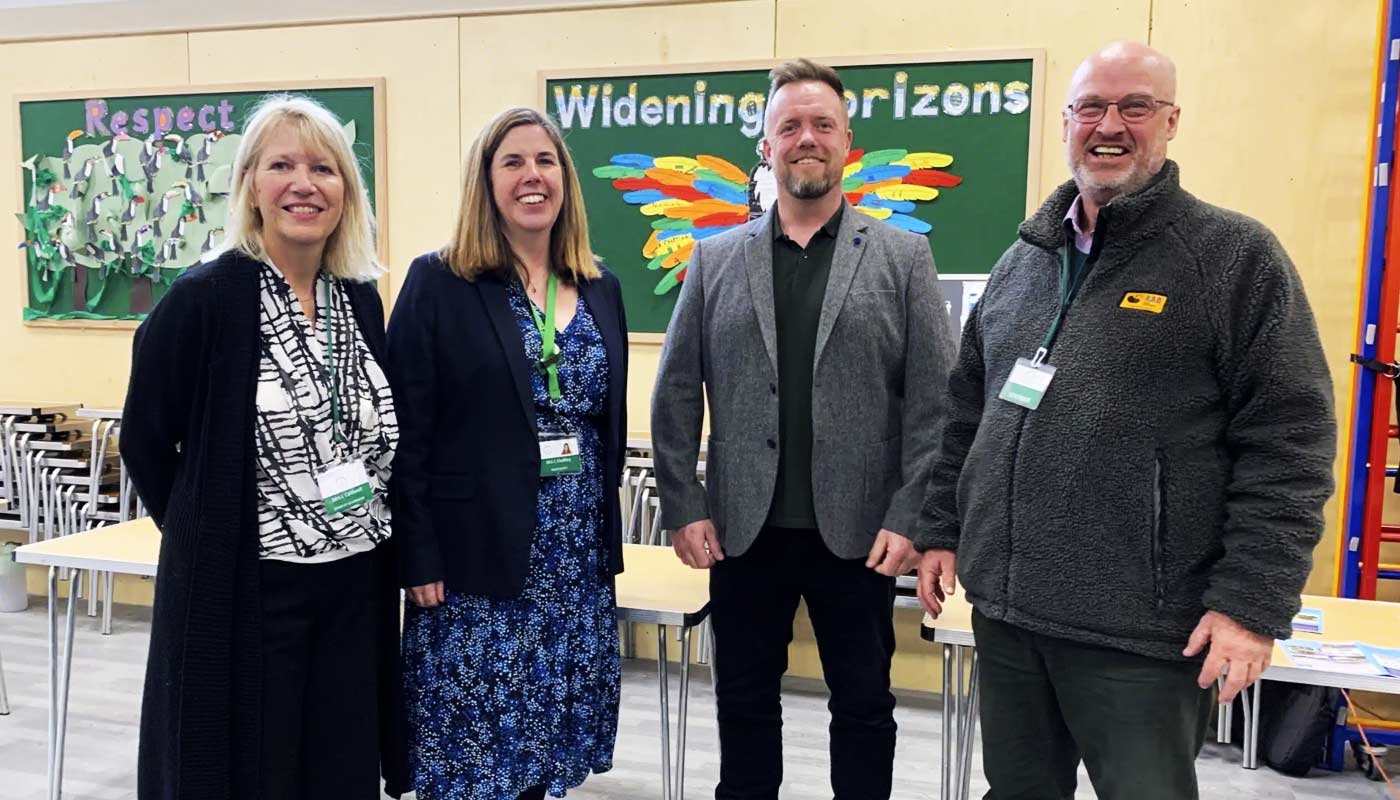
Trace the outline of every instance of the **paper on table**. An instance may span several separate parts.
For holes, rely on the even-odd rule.
[[[1322,670],[1344,674],[1379,676],[1386,674],[1384,670],[1371,661],[1356,642],[1316,642],[1291,639],[1280,643],[1294,667]]]
[[[1322,633],[1323,625],[1323,611],[1315,608],[1302,608],[1292,620],[1292,628],[1293,632]]]
[[[1388,677],[1400,677],[1400,650],[1394,649],[1378,648],[1363,644],[1359,647],[1375,665],[1382,669]]]

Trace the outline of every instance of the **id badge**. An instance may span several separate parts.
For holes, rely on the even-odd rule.
[[[1031,410],[1037,409],[1054,376],[1056,368],[1042,362],[1038,363],[1027,358],[1019,358],[999,394],[999,398],[1018,406]]]
[[[373,489],[364,462],[358,458],[346,460],[338,460],[319,469],[316,474],[316,481],[321,495],[324,513],[329,517],[366,505],[373,498]]]
[[[539,435],[540,467],[540,477],[548,477],[577,474],[581,472],[581,457],[578,437],[575,435],[551,431],[541,431]]]

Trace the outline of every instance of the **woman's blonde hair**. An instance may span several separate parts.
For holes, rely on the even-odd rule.
[[[343,211],[339,222],[327,241],[323,257],[323,269],[333,276],[358,281],[372,281],[384,272],[375,249],[375,221],[365,184],[352,149],[352,145],[339,119],[329,110],[313,99],[298,94],[274,94],[261,100],[245,123],[233,166],[224,241],[218,252],[236,248],[259,260],[267,260],[262,238],[263,221],[256,202],[253,174],[272,136],[284,130],[290,130],[302,145],[322,152],[333,161],[344,185]]]
[[[457,218],[451,240],[441,249],[440,255],[453,271],[464,279],[472,280],[489,271],[515,268],[517,260],[503,231],[499,210],[495,205],[490,178],[492,161],[506,135],[517,127],[535,125],[543,129],[554,145],[562,167],[563,189],[562,206],[551,231],[550,268],[561,277],[573,282],[598,278],[600,274],[589,243],[586,215],[578,173],[558,129],[548,117],[533,109],[518,107],[501,112],[483,128],[472,145],[466,158],[463,183]]]

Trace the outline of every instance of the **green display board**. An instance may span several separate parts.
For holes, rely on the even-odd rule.
[[[174,279],[221,243],[233,162],[244,121],[259,101],[273,92],[298,92],[315,98],[342,119],[373,201],[381,177],[383,131],[377,129],[382,105],[382,80],[311,84],[191,87],[165,92],[114,92],[100,95],[27,97],[18,100],[22,180],[22,260],[26,286],[24,320],[32,324],[87,326],[135,325],[158,302]]]
[[[776,198],[776,182],[759,154],[769,70],[777,61],[726,65],[542,74],[544,105],[561,128],[582,179],[593,249],[622,280],[629,325],[635,335],[665,332],[693,245],[764,213]],[[828,62],[842,75],[854,138],[842,188],[858,211],[929,237],[951,315],[964,317],[992,266],[1011,241],[1037,193],[1042,55],[1038,50],[989,53],[963,53],[857,63]]]

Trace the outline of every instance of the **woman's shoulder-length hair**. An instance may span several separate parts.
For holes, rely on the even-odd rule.
[[[260,261],[268,260],[262,240],[263,221],[256,205],[253,174],[270,141],[277,133],[290,130],[302,145],[322,153],[332,161],[343,182],[344,192],[342,217],[327,241],[323,257],[323,269],[333,276],[356,281],[372,281],[384,273],[375,248],[375,220],[364,179],[341,121],[327,108],[311,98],[296,94],[275,94],[262,99],[247,119],[233,164],[225,239],[220,248],[206,256],[210,261],[226,250],[237,249]]]
[[[440,251],[440,255],[454,273],[467,280],[474,280],[484,274],[512,268],[517,261],[501,226],[499,211],[495,206],[490,180],[491,164],[502,142],[510,131],[520,126],[535,125],[543,129],[557,150],[562,172],[562,205],[551,232],[550,265],[563,279],[573,282],[597,279],[601,273],[590,248],[586,213],[578,174],[558,128],[547,116],[533,109],[517,107],[505,110],[492,119],[477,136],[466,157],[460,203],[451,239]]]

